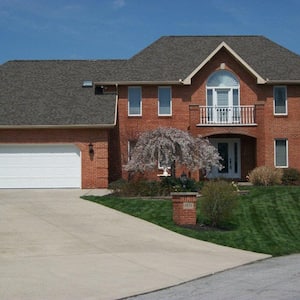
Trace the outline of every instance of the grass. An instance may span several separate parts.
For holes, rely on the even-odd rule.
[[[172,218],[172,202],[169,200],[148,200],[121,198],[110,196],[101,197],[89,196],[83,198],[85,199],[99,203],[112,208],[148,221],[176,232],[190,237],[236,248],[278,256],[294,253],[300,253],[300,187],[274,186],[276,187],[249,187],[249,194],[240,196],[239,203],[239,207],[236,211],[232,224],[231,230],[220,230],[196,231],[191,229],[183,228],[174,224]],[[203,222],[198,202],[197,213],[198,222]]]

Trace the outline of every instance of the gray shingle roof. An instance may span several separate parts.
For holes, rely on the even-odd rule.
[[[188,77],[223,41],[261,76],[265,79],[274,80],[300,80],[300,56],[262,36],[166,36],[161,38],[139,53],[131,58],[128,62],[130,71],[127,80],[153,81],[174,81]]]
[[[110,80],[115,78],[115,73],[124,61],[114,61],[11,61],[2,65],[0,69],[0,126],[6,125],[39,126],[58,126],[87,125],[100,126],[113,125],[115,121],[116,107],[116,94],[95,95],[93,88],[83,88],[82,84],[84,80],[92,80],[94,81],[100,77],[104,77]]]

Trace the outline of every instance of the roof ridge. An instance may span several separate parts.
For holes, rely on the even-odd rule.
[[[201,37],[205,38],[212,37],[248,37],[264,37],[266,36],[257,34],[243,35],[222,35],[217,34],[215,35],[171,35],[161,36],[164,37],[187,37],[194,38]]]
[[[11,62],[89,62],[106,61],[125,61],[128,59],[12,59],[14,60],[9,60],[4,63]]]

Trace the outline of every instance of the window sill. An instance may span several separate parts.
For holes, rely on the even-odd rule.
[[[274,117],[279,118],[287,118],[288,116],[288,114],[274,114]]]

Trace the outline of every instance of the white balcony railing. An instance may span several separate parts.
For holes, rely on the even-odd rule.
[[[233,106],[229,107],[229,106],[224,107],[216,106],[199,106],[200,110],[200,121],[198,126],[230,126],[251,125],[255,125],[255,111],[254,106]]]

